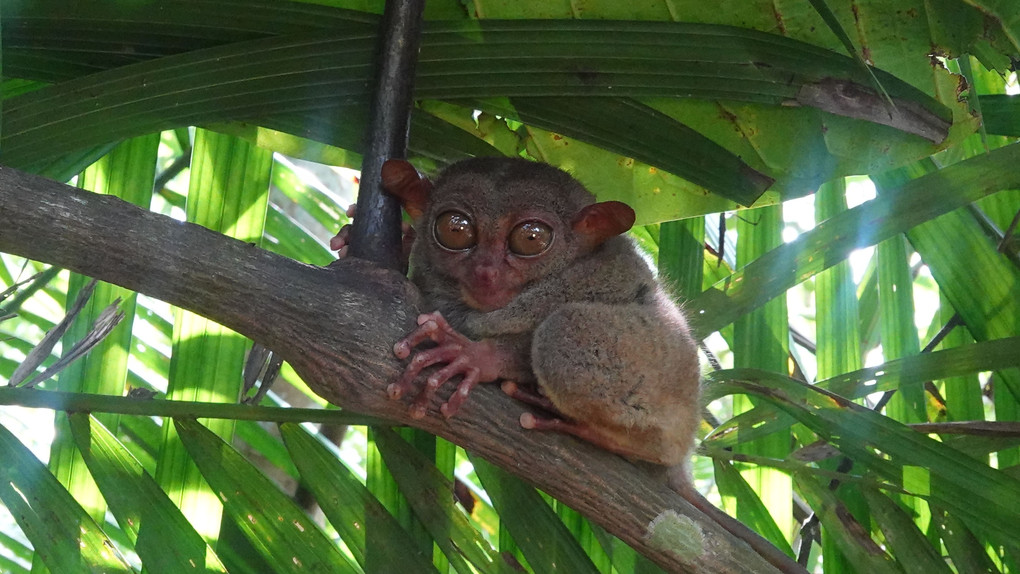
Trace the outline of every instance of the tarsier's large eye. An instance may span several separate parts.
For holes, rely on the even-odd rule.
[[[552,229],[547,225],[538,221],[526,221],[516,226],[510,233],[508,243],[510,251],[521,256],[534,256],[542,253],[551,245],[553,238]]]
[[[466,250],[474,246],[477,242],[475,227],[469,216],[457,211],[447,211],[437,217],[434,226],[434,235],[438,243],[443,247],[450,250],[459,251]]]

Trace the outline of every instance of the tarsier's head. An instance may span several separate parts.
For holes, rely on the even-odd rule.
[[[505,306],[535,279],[557,272],[574,259],[590,252],[608,239],[624,232],[634,224],[634,211],[621,202],[596,203],[593,195],[567,173],[549,165],[513,158],[476,158],[452,164],[439,177],[433,187],[420,179],[407,162],[386,162],[383,179],[389,191],[400,197],[405,208],[415,222],[416,236],[413,257],[416,263],[428,265],[431,273],[440,273],[455,281],[466,304],[478,310],[491,311]]]

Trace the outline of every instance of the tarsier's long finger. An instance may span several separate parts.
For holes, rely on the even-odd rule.
[[[435,320],[430,319],[422,320],[426,317],[430,317],[430,315],[420,315],[418,322],[420,326],[395,344],[393,348],[394,355],[398,358],[402,359],[409,356],[413,348],[426,341],[441,343],[445,338],[446,333]]]
[[[445,380],[435,380],[430,377],[426,382],[426,384],[415,399],[412,404],[409,411],[411,418],[416,419],[424,418],[427,412],[428,406],[430,404],[438,389]]]
[[[551,418],[536,416],[531,413],[525,412],[520,417],[519,421],[522,427],[526,429],[558,432],[572,435],[603,449],[627,457],[640,456],[634,445],[621,442],[618,435],[610,433],[601,432],[596,428],[578,422],[550,417]]]
[[[399,381],[389,384],[386,389],[387,396],[392,400],[396,400],[412,389],[413,385],[405,382],[405,377],[401,377]]]
[[[425,416],[428,407],[439,388],[453,377],[464,374],[465,380],[474,379],[477,385],[478,369],[470,366],[470,361],[462,355],[450,356],[453,351],[439,348],[431,351],[446,351],[442,353],[436,352],[435,356],[443,357],[438,362],[452,359],[448,365],[430,375],[427,379],[424,387],[412,405],[410,415],[414,418],[421,418]]]
[[[446,366],[429,376],[429,382],[437,381],[440,384],[459,374],[469,378],[478,379],[480,371],[477,367],[472,366],[471,361],[463,355],[458,355]]]
[[[420,325],[430,321],[435,323],[445,334],[461,338],[466,340],[462,335],[453,328],[439,311],[433,311],[435,312],[422,314],[417,317],[417,323]]]
[[[603,434],[594,431],[588,426],[556,417],[541,417],[525,411],[520,417],[519,421],[522,427],[530,430],[553,431],[572,435],[610,451],[620,454],[628,454],[628,451],[615,442],[609,439]]]
[[[450,341],[466,344],[470,341],[450,326],[439,311],[431,313],[422,314],[417,317],[418,328],[394,345],[394,354],[399,358],[406,358],[414,347],[426,341],[430,341],[442,345]]]
[[[573,428],[577,426],[558,418],[538,417],[531,413],[525,412],[520,415],[519,422],[523,428],[532,430],[555,431],[571,434],[575,434]]]
[[[440,406],[440,410],[444,417],[450,418],[456,414],[474,387],[478,385],[480,372],[478,368],[471,368],[464,371],[464,377],[454,393],[450,397],[447,402]]]
[[[558,414],[559,412],[553,403],[547,398],[539,394],[523,389],[516,383],[512,381],[504,381],[501,385],[501,389],[504,393],[518,401]]]
[[[412,419],[421,419],[425,417],[427,413],[428,407],[432,397],[435,393],[435,390],[430,390],[426,387],[416,398],[409,409],[409,414]]]
[[[351,229],[351,224],[347,224],[342,227],[334,237],[330,239],[329,244],[330,249],[334,251],[341,251],[349,245],[349,241]]]
[[[459,349],[447,347],[437,347],[416,353],[406,367],[400,379],[387,387],[387,395],[392,399],[398,399],[413,388],[415,380],[423,369],[436,364],[453,361],[458,355]]]
[[[351,230],[351,224],[344,224],[335,236],[329,240],[329,245],[330,249],[338,252],[338,258],[346,257],[348,252],[349,242]],[[349,218],[353,218],[356,213],[356,203],[348,206],[345,213]]]
[[[398,399],[413,388],[414,381],[423,369],[438,361],[437,359],[429,363],[430,357],[424,352],[416,355],[408,364],[398,381],[387,386],[387,394],[390,399],[394,400]]]

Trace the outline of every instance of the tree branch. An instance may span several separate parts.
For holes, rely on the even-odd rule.
[[[445,420],[435,407],[424,420],[410,420],[405,402],[388,400],[383,389],[403,368],[392,354],[392,344],[413,326],[415,317],[424,310],[417,290],[401,275],[349,257],[323,269],[303,264],[197,226],[145,211],[113,197],[94,194],[0,166],[0,251],[43,261],[144,293],[211,318],[281,353],[314,391],[345,409],[419,427],[454,442],[525,479],[592,519],[668,570],[679,572],[776,572],[774,568],[667,487],[662,476],[565,435],[524,431],[517,420],[523,408],[490,385],[478,388],[456,418]],[[648,538],[648,524],[661,515],[680,527],[672,533]],[[681,516],[663,514],[671,509]]]

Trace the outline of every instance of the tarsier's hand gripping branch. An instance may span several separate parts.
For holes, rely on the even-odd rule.
[[[439,311],[418,316],[419,327],[394,346],[394,354],[402,360],[410,356],[414,348],[427,341],[434,342],[436,346],[416,352],[399,381],[388,385],[387,393],[391,399],[398,399],[413,388],[415,379],[423,369],[435,365],[446,365],[429,375],[424,388],[413,402],[410,415],[415,418],[423,418],[439,387],[458,375],[462,377],[457,389],[440,409],[443,416],[450,417],[457,412],[470,392],[478,383],[495,381],[500,377],[499,366],[505,359],[501,349],[486,341],[474,342],[452,328]]]

